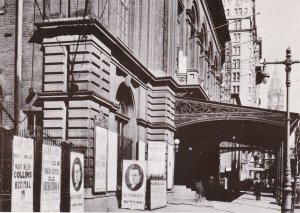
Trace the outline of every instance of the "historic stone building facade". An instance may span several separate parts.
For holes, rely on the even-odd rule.
[[[21,125],[25,128],[29,125],[40,125],[55,138],[70,142],[84,150],[85,158],[84,167],[85,211],[105,210],[115,205],[120,190],[121,166],[122,159],[130,159],[147,160],[147,142],[164,142],[174,147],[174,135],[176,131],[174,120],[175,96],[190,96],[206,100],[220,101],[222,79],[221,71],[225,58],[225,42],[230,40],[227,27],[214,31],[215,27],[226,23],[222,0],[163,0],[112,0],[68,1],[38,0],[34,1],[24,0],[23,5],[23,28],[22,45],[23,49],[22,84],[22,116]],[[9,112],[13,115],[14,99],[14,61],[16,9],[15,1],[6,0],[1,12],[0,19],[2,36],[0,57],[6,59],[1,61],[1,74],[2,100]],[[118,135],[118,145],[112,153],[117,153],[118,157],[114,162],[108,162],[108,169],[118,169],[117,175],[106,177],[117,183],[112,186],[107,186],[104,193],[94,193],[93,188],[95,176],[94,172],[95,152],[95,128],[97,124]],[[1,124],[12,128],[13,124],[5,114]],[[37,94],[36,98],[28,99],[29,88]],[[168,168],[166,162],[166,176],[173,176],[172,168]],[[166,156],[174,156],[174,150],[165,149]],[[110,138],[108,138],[108,148],[110,145]]]

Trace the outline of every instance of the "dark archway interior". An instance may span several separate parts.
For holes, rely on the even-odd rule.
[[[180,139],[179,149],[175,158],[175,185],[184,185],[191,186],[195,180],[207,180],[208,177],[213,176],[218,178],[219,168],[219,144],[224,141],[234,142],[236,143],[254,146],[265,149],[274,150],[278,149],[285,136],[285,127],[251,121],[212,121],[210,122],[204,122],[179,128],[175,137],[176,138]]]

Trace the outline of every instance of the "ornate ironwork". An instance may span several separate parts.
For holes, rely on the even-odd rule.
[[[263,151],[265,153],[274,153],[274,150],[262,149],[264,148],[253,146],[242,144],[240,144],[232,142],[225,141],[219,144],[219,152],[220,154],[223,153],[235,151]]]
[[[181,127],[196,123],[211,121],[220,120],[247,120],[268,123],[280,126],[284,126],[285,122],[285,112],[278,111],[272,110],[262,109],[251,107],[241,106],[229,104],[215,102],[211,102],[200,100],[196,100],[184,98],[176,98],[175,107],[175,123],[176,127]],[[299,114],[295,113],[291,113],[291,122],[294,123],[299,119]]]

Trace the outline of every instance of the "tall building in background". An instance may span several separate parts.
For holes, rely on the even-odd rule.
[[[2,99],[0,114],[0,127],[10,129],[17,124],[23,132],[30,132],[32,128],[45,130],[51,139],[65,141],[75,148],[84,151],[84,164],[82,172],[84,176],[84,195],[75,195],[85,200],[76,206],[84,206],[84,211],[109,211],[118,207],[121,202],[122,188],[123,160],[149,160],[149,144],[157,144],[161,141],[162,171],[160,176],[168,180],[167,187],[170,192],[175,182],[174,175],[175,156],[174,139],[176,131],[175,122],[175,105],[177,97],[190,96],[197,99],[220,102],[222,81],[221,70],[225,61],[225,43],[230,40],[226,18],[221,0],[166,0],[162,1],[142,0],[68,0],[58,1],[46,0],[26,1],[0,0],[0,95]],[[16,7],[24,13],[17,15],[22,18],[21,35],[17,43],[22,49],[18,55],[22,60],[22,71],[20,83],[20,111],[14,102],[16,93],[15,86],[16,13]],[[15,105],[21,116],[20,122],[14,122],[17,113],[13,114]],[[36,186],[41,178],[39,173],[35,171],[33,179]],[[62,168],[61,177],[68,177],[70,172]],[[39,193],[34,193],[33,200],[41,201]],[[61,196],[61,207],[65,208],[66,200]],[[158,175],[148,169],[147,177]],[[33,210],[41,211],[38,203]],[[214,28],[222,25],[227,26],[216,30]],[[63,190],[68,184],[61,184]],[[15,4],[23,1],[23,6]]]
[[[273,76],[271,80],[269,89],[268,94],[268,109],[277,110],[283,110],[284,108],[284,90],[282,84],[283,84],[281,80],[280,74],[277,69],[277,65],[276,64]]]
[[[242,105],[251,106],[257,106],[256,90],[255,73],[255,65],[261,57],[260,58],[261,53],[260,48],[261,44],[261,40],[257,39],[256,23],[255,18],[255,0],[223,0],[224,8],[229,25],[229,29],[232,43],[232,63],[231,86],[231,93],[235,96],[239,96]]]
[[[231,82],[232,64],[231,65],[232,57],[232,43],[233,42],[229,41],[225,43],[225,60],[222,71],[222,81],[223,81],[221,86],[220,101],[226,103],[230,103],[231,101]]]

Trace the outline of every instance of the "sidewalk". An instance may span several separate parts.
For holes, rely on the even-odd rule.
[[[252,193],[248,194],[246,193],[241,196],[235,200],[229,203],[220,202],[216,201],[211,201],[212,206],[216,209],[221,209],[230,212],[253,212],[257,213],[261,212],[265,213],[280,212],[281,208],[273,197],[269,194],[262,194],[261,199],[262,200],[257,201],[255,197]]]
[[[266,213],[275,213],[281,212],[281,208],[276,202],[274,198],[269,194],[262,194],[261,200],[257,201],[252,193],[250,194],[245,193],[241,196],[235,200],[231,202],[209,201],[196,202],[191,200],[189,201],[185,200],[178,200],[168,204],[166,207],[159,209],[153,210],[151,211],[158,212],[221,212],[242,213],[246,212],[253,213],[261,213],[259,212]],[[140,212],[139,210],[118,209],[121,211],[129,211]],[[295,209],[295,213],[300,213],[300,209]],[[144,211],[150,211],[149,209]]]

